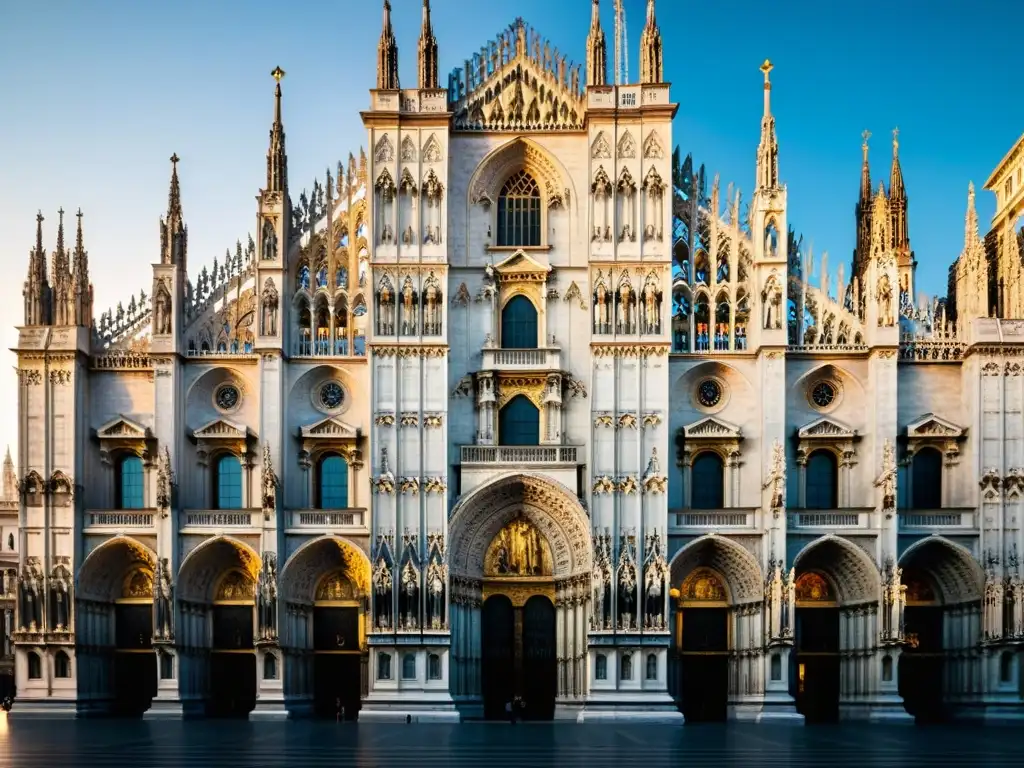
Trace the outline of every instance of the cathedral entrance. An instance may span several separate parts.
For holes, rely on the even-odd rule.
[[[220,581],[212,607],[212,645],[209,665],[209,699],[207,705],[207,715],[213,717],[246,717],[256,704],[256,659],[254,649],[254,604],[255,584],[250,575],[240,570],[231,570]]]
[[[153,626],[152,603],[152,575],[141,568],[129,574],[122,594],[126,594],[115,602],[115,614],[114,698],[112,706],[112,713],[119,716],[139,716],[149,708],[156,693],[157,680],[156,657],[152,649]]]
[[[360,639],[363,634],[361,608],[353,586],[342,571],[336,571],[325,576],[317,585],[313,613],[313,639],[314,659],[313,702],[315,715],[322,718],[355,720],[360,708],[362,688],[362,655]]]
[[[840,679],[840,661],[839,610],[832,585],[822,574],[810,571],[801,574],[796,583],[795,637],[796,645],[794,657],[795,673],[791,678],[796,682],[794,696],[798,712],[804,715],[806,722],[836,722],[839,717]]]
[[[681,708],[687,723],[713,722],[725,721],[727,714],[729,683],[729,614],[727,593],[722,578],[709,568],[698,568],[692,572],[683,584],[677,609],[677,643],[679,662]]]
[[[507,705],[514,702],[519,716],[525,719],[548,720],[554,717],[557,682],[555,595],[550,546],[541,533],[524,515],[512,519],[493,539],[485,557],[483,624],[481,633],[484,716],[489,719],[508,718]]]

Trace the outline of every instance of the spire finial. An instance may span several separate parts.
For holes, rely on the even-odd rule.
[[[647,84],[664,82],[663,73],[663,45],[655,14],[654,0],[648,0],[646,22],[641,34],[640,47],[640,82]]]
[[[276,66],[274,70],[272,70],[271,75],[278,84],[280,84],[281,80],[285,77],[286,73],[280,66]]]
[[[867,158],[868,148],[868,142],[872,135],[871,130],[864,130],[861,135],[862,135],[862,149],[864,153],[865,159]]]
[[[267,159],[267,174],[266,191],[272,191],[279,192],[284,191],[287,185],[287,159],[285,147],[285,137],[282,118],[282,94],[281,81],[287,73],[278,65],[270,73],[275,82],[275,96],[274,117],[270,133],[270,138]]]
[[[382,31],[378,47],[378,55],[377,90],[396,90],[400,88],[398,76],[398,48],[391,21],[391,6],[389,0],[384,0],[383,5]]]
[[[77,254],[82,254],[84,250],[83,225],[82,222],[83,214],[80,208],[76,212],[77,222],[76,249]]]
[[[899,138],[900,129],[897,127],[892,130],[893,140],[893,154],[895,158],[898,155],[899,143]]]
[[[593,0],[591,24],[586,43],[587,85],[602,86],[607,84],[607,53],[605,37],[600,22],[600,13],[599,0]]]
[[[422,89],[438,89],[438,49],[436,37],[432,30],[430,15],[430,5],[429,0],[423,0],[422,11],[421,29],[418,44],[418,87]]]
[[[57,248],[58,252],[64,252],[64,228],[63,217],[65,212],[62,206],[58,211],[59,218],[57,240]]]
[[[771,89],[770,74],[774,67],[770,60],[766,58],[759,69],[763,73],[764,79],[764,117],[768,117],[771,113],[770,97]]]

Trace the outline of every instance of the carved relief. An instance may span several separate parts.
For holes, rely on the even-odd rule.
[[[401,160],[404,162],[415,162],[417,153],[415,145],[412,139],[408,134],[402,141],[401,150]]]
[[[381,412],[376,415],[374,422],[376,426],[384,426],[386,427],[393,426],[396,422],[394,413],[388,412]]]
[[[549,544],[534,524],[523,515],[519,515],[504,526],[497,534],[488,548],[484,561],[484,575],[489,576],[550,577],[553,573],[552,558]]]
[[[471,298],[466,282],[462,282],[459,286],[454,297],[452,299],[452,305],[459,307],[466,308],[470,302]]]
[[[617,145],[617,158],[631,159],[636,157],[636,144],[631,132],[627,129],[621,136]]]
[[[580,309],[585,311],[587,309],[587,305],[579,287],[575,281],[572,281],[563,298],[564,302],[578,302]]]
[[[381,136],[376,145],[374,152],[374,159],[377,163],[394,161],[394,146],[386,133]]]
[[[604,131],[599,131],[592,145],[591,157],[595,159],[611,159],[611,149],[606,137]]]
[[[662,159],[664,156],[664,152],[656,131],[651,130],[644,142],[643,149],[643,157],[647,159]]]
[[[443,158],[441,146],[436,136],[432,133],[424,145],[422,152],[422,158],[425,163],[433,163],[440,162]]]

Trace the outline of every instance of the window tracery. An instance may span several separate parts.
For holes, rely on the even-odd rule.
[[[541,221],[541,205],[540,190],[534,178],[526,170],[519,170],[508,179],[499,194],[497,216],[497,245],[504,247],[521,247],[540,246],[542,242]]]

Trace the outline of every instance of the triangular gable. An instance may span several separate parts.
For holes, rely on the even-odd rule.
[[[193,435],[197,439],[245,439],[248,435],[248,428],[242,425],[223,419],[217,419],[194,431]]]
[[[101,439],[147,439],[150,435],[148,428],[122,415],[118,416],[105,424],[97,430],[97,437]]]
[[[585,109],[585,96],[579,65],[573,65],[552,46],[521,19],[517,20],[452,74],[449,91],[457,97],[449,100],[449,109],[453,114],[452,125],[455,130],[520,130],[524,129],[575,130],[582,128]]]
[[[967,430],[954,423],[930,413],[922,416],[907,426],[907,437],[912,438],[929,438],[933,437],[950,438],[961,438],[965,436]]]
[[[858,437],[857,431],[838,421],[825,417],[821,417],[799,429],[798,434],[798,439],[853,439]]]
[[[684,427],[684,438],[688,440],[712,439],[719,440],[723,439],[734,440],[743,439],[739,427],[714,417],[708,417],[699,421]]]
[[[361,436],[361,430],[333,417],[328,417],[320,421],[300,428],[300,437],[307,439],[355,439]]]
[[[530,274],[539,272],[548,273],[552,270],[548,264],[539,261],[520,248],[494,266],[495,271],[500,275],[511,275]]]

